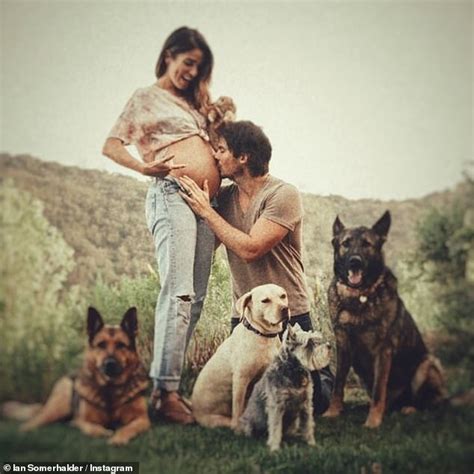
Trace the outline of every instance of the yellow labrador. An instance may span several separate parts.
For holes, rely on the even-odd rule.
[[[255,288],[241,297],[236,304],[236,309],[241,317],[241,322],[232,333],[218,348],[199,374],[193,390],[192,399],[193,414],[200,425],[208,427],[227,427],[237,429],[238,421],[244,410],[246,399],[252,386],[261,376],[279,350],[281,344],[278,335],[282,330],[283,323],[289,319],[288,299],[285,289],[273,284],[266,284]]]

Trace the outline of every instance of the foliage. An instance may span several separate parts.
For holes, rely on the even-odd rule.
[[[10,180],[2,183],[0,198],[2,212],[0,249],[2,261],[0,289],[0,303],[4,342],[1,355],[1,373],[2,387],[0,398],[16,397],[24,400],[44,398],[50,389],[54,380],[80,363],[79,355],[84,344],[85,318],[88,306],[95,306],[107,322],[118,323],[126,310],[132,305],[138,308],[140,330],[139,334],[141,353],[145,366],[149,366],[152,357],[155,305],[160,286],[156,272],[149,265],[147,274],[134,278],[126,276],[117,281],[107,281],[107,271],[100,267],[95,273],[95,279],[89,288],[82,288],[79,295],[77,287],[66,289],[65,285],[68,274],[74,267],[73,251],[64,241],[59,231],[47,221],[43,214],[43,205],[26,192],[18,190]],[[192,342],[187,361],[193,375],[189,379],[188,388],[195,375],[228,333],[230,306],[230,287],[228,269],[220,255],[215,259],[202,318]]]
[[[431,210],[421,222],[418,228],[418,246],[413,261],[425,274],[428,280],[432,282],[436,289],[431,296],[432,303],[430,307],[436,306],[438,323],[449,335],[451,339],[442,349],[443,359],[451,364],[455,364],[466,369],[465,377],[472,383],[474,379],[473,371],[474,367],[474,352],[472,343],[474,339],[474,321],[472,317],[474,310],[474,282],[469,273],[470,259],[472,259],[474,247],[474,223],[472,218],[474,210],[474,201],[468,200],[460,200],[444,210]],[[466,195],[470,196],[474,195],[474,181],[466,179]]]
[[[232,300],[231,295],[230,276],[227,264],[220,252],[218,251],[215,256],[212,267],[211,272],[206,299],[201,317],[198,323],[193,337],[190,342],[186,357],[186,365],[182,380],[182,388],[185,393],[190,393],[195,380],[199,372],[220,345],[229,334],[230,330],[230,320]]]
[[[230,275],[227,263],[219,252],[215,257],[213,263],[204,307],[202,315],[196,329],[194,349],[198,352],[205,350],[213,353],[217,347],[229,334],[232,300],[231,296]],[[202,368],[208,357],[194,357],[191,355],[190,363],[196,368]],[[190,354],[194,353],[191,349]]]
[[[147,368],[151,359],[155,304],[160,282],[148,264],[154,260],[150,239],[142,218],[145,185],[134,180],[101,172],[70,168],[25,157],[1,156],[2,173],[13,178],[15,182],[3,181],[0,189],[1,221],[0,320],[2,324],[2,350],[0,354],[0,398],[14,397],[23,401],[44,399],[56,379],[78,365],[85,340],[85,317],[88,305],[96,306],[107,322],[118,323],[130,305],[138,308],[142,357]],[[337,420],[320,419],[317,428],[318,446],[314,449],[293,442],[278,454],[270,455],[263,442],[236,437],[231,431],[160,425],[122,449],[106,446],[104,441],[87,438],[67,426],[51,426],[31,434],[18,434],[14,423],[0,423],[0,453],[3,459],[57,461],[141,461],[141,472],[319,472],[323,473],[370,472],[373,463],[381,464],[383,472],[468,472],[473,466],[471,425],[474,421],[472,409],[447,409],[406,418],[399,414],[388,415],[379,431],[369,431],[360,427],[366,415],[366,407],[350,406],[347,415]],[[328,333],[326,290],[331,274],[330,228],[337,213],[347,225],[372,224],[388,206],[395,220],[387,246],[388,264],[395,267],[405,301],[424,330],[433,327],[435,322],[443,327],[450,342],[444,346],[444,360],[458,366],[449,384],[458,389],[474,382],[469,375],[473,366],[473,283],[468,271],[473,254],[473,226],[468,217],[474,199],[461,198],[456,205],[450,193],[407,202],[349,201],[340,197],[305,196],[305,263],[314,300],[315,326]],[[183,386],[188,394],[197,372],[228,334],[231,299],[229,271],[220,252],[214,260],[205,307],[187,355]],[[419,226],[420,246],[411,262],[405,258],[414,241],[417,221],[429,202],[438,208]],[[474,185],[460,197],[474,194]]]
[[[406,307],[410,312],[420,330],[426,332],[431,330],[438,331],[443,328],[441,322],[441,314],[442,308],[440,303],[435,296],[442,290],[443,286],[441,282],[432,278],[431,274],[426,269],[429,265],[420,266],[413,253],[411,257],[398,263],[397,268],[398,289]]]
[[[0,168],[3,175],[12,178],[18,188],[29,192],[44,203],[44,214],[51,224],[61,230],[65,241],[74,249],[75,268],[69,273],[67,280],[68,286],[79,285],[83,288],[92,286],[100,273],[104,281],[111,283],[117,283],[125,276],[133,277],[146,276],[148,272],[148,263],[154,261],[152,241],[145,224],[144,207],[146,184],[126,177],[108,173],[63,166],[58,164],[45,162],[21,155],[13,157],[0,153]]]
[[[34,226],[22,235],[9,237],[17,243],[29,238],[28,251],[14,250],[20,246],[4,241],[2,255],[4,259],[19,259],[17,263],[6,268],[16,268],[12,277],[2,272],[3,293],[11,297],[0,301],[1,315],[8,314],[7,303],[25,307],[21,311],[29,321],[20,324],[20,319],[10,317],[8,324],[29,327],[33,336],[26,339],[29,346],[34,347],[42,332],[34,330],[39,320],[44,327],[57,327],[41,338],[49,337],[51,352],[60,363],[54,368],[54,374],[70,363],[76,363],[84,337],[84,323],[87,306],[96,305],[108,321],[117,321],[129,306],[136,305],[139,311],[140,339],[144,361],[147,365],[151,359],[155,303],[159,285],[155,272],[150,270],[150,263],[154,261],[152,241],[144,223],[143,212],[146,184],[131,178],[93,170],[85,170],[42,161],[25,155],[13,156],[0,153],[0,167],[3,175],[12,178],[20,196],[26,191],[35,197],[35,206],[44,205],[44,227],[37,239],[33,237]],[[339,196],[302,195],[305,212],[304,241],[304,262],[312,297],[312,313],[315,326],[331,337],[326,294],[332,272],[331,228],[336,215],[340,216],[346,225],[372,225],[388,207],[392,212],[393,223],[385,249],[388,263],[398,277],[402,296],[423,332],[440,326],[454,330],[453,326],[466,327],[457,320],[469,321],[462,311],[471,311],[472,305],[465,289],[462,274],[474,273],[473,224],[466,225],[466,210],[474,199],[473,180],[467,175],[466,181],[453,192],[437,193],[422,199],[388,203],[374,200],[351,201]],[[188,352],[184,386],[188,390],[197,372],[228,333],[231,302],[229,272],[222,252],[217,252],[204,310]],[[40,371],[44,375],[31,393],[44,394],[46,382],[54,377],[36,360],[23,350],[15,361],[16,367],[31,366],[24,374]],[[40,264],[37,272],[30,272],[29,252],[40,252],[32,248],[36,241],[45,248],[44,258],[49,264]],[[423,243],[413,259],[408,258],[416,244],[417,227]],[[428,206],[435,209],[427,220],[416,226]],[[54,239],[59,235],[67,245],[44,244],[44,240]],[[70,263],[53,271],[53,261],[61,258]],[[35,284],[50,289],[45,292],[35,291]],[[42,305],[42,318],[35,317]],[[62,350],[69,351],[67,357],[60,356]],[[454,288],[461,288],[462,295],[454,292]],[[20,340],[23,334],[20,330],[15,339]]]
[[[152,241],[145,224],[144,207],[146,183],[132,178],[100,171],[68,167],[22,155],[0,154],[0,168],[2,175],[14,179],[16,186],[29,192],[44,203],[45,215],[51,224],[61,230],[65,240],[74,250],[75,267],[68,277],[67,285],[79,285],[83,288],[93,286],[100,272],[106,283],[117,283],[125,276],[132,278],[148,275],[148,264],[154,261]],[[305,214],[304,237],[304,260],[306,273],[313,287],[315,281],[322,283],[324,294],[332,271],[331,228],[336,215],[340,216],[346,225],[372,225],[387,208],[391,210],[393,222],[386,248],[388,264],[395,270],[397,265],[416,244],[416,224],[428,206],[443,207],[448,205],[463,191],[460,187],[453,192],[436,193],[421,199],[385,202],[374,200],[349,200],[339,196],[320,196],[304,194],[303,199]]]
[[[464,271],[465,258],[467,249],[463,245],[472,238],[472,233],[471,229],[463,228],[463,221],[464,211],[460,206],[456,205],[447,211],[436,209],[432,209],[419,224],[417,229],[419,242],[418,247],[419,259],[422,261],[430,261],[435,263],[444,270],[439,276],[447,275],[450,277],[454,276],[458,277],[462,275]]]
[[[75,349],[71,345],[73,329],[66,316],[67,311],[61,294],[62,286],[69,272],[73,267],[73,251],[64,241],[59,231],[48,223],[43,214],[42,204],[28,193],[14,187],[10,179],[2,182],[0,188],[0,204],[2,209],[0,239],[0,257],[1,261],[0,280],[0,320],[2,324],[2,350],[0,354],[0,371],[3,396],[27,396],[33,392],[40,392],[51,383],[62,369],[65,356]],[[29,380],[28,384],[22,384],[23,380]],[[69,296],[72,302],[74,291]]]

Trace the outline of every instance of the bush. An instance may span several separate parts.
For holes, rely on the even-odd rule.
[[[63,370],[65,360],[69,360],[77,350],[74,325],[69,317],[61,290],[69,272],[74,266],[72,249],[66,244],[61,235],[44,217],[42,204],[28,193],[16,189],[11,181],[3,181],[0,190],[0,205],[2,209],[0,241],[1,268],[0,287],[0,320],[2,324],[2,349],[0,353],[0,377],[1,381],[0,398],[16,397],[24,400],[42,395]],[[77,293],[72,289],[67,298],[71,303]]]
[[[434,210],[427,214],[418,227],[418,247],[414,261],[430,281],[434,290],[430,298],[430,309],[436,308],[437,324],[450,336],[448,341],[439,349],[445,362],[456,366],[463,371],[464,386],[468,386],[473,382],[474,354],[472,342],[474,338],[474,321],[472,317],[474,310],[474,282],[469,278],[468,266],[474,247],[474,225],[471,218],[473,211],[473,200],[465,199],[444,210]],[[467,179],[467,195],[474,195],[474,181]]]
[[[205,364],[214,353],[218,347],[230,333],[230,320],[232,301],[229,269],[226,262],[218,250],[215,256],[212,267],[207,294],[202,315],[198,323],[193,337],[190,342],[186,357],[186,365],[182,381],[182,385],[184,393],[190,393],[195,380],[199,372]]]

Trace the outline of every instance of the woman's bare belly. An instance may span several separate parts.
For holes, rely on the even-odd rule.
[[[185,168],[174,170],[170,172],[170,176],[179,177],[185,175],[191,178],[202,188],[204,181],[208,180],[210,196],[213,197],[219,189],[221,180],[215,159],[214,159],[211,146],[201,138],[197,136],[193,136],[168,146],[165,150],[168,156],[175,155],[171,163],[178,164],[186,164]]]

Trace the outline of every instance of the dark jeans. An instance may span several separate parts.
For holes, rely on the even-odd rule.
[[[313,381],[313,406],[314,414],[320,415],[326,411],[329,406],[334,382],[334,376],[331,371],[329,366],[327,366],[318,371],[312,371],[311,373]],[[299,315],[290,317],[290,323],[293,327],[297,322],[304,331],[312,331],[313,329],[309,313]],[[231,333],[239,323],[241,319],[235,318],[231,318]]]

